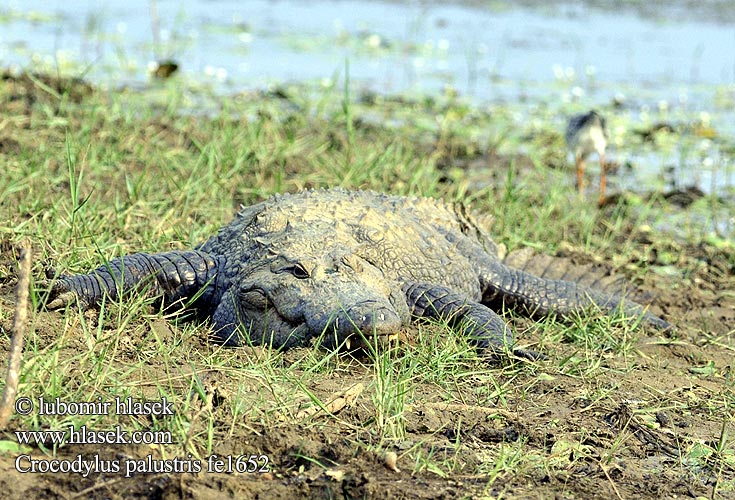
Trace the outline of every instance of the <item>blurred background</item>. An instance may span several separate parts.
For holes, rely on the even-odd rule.
[[[327,82],[344,68],[345,58],[351,61],[350,76],[355,84],[380,92],[435,92],[448,86],[479,100],[557,97],[565,100],[586,99],[600,104],[634,93],[640,99],[655,99],[654,104],[701,106],[718,95],[706,86],[735,85],[735,6],[730,2],[514,2],[492,1],[420,2],[232,0],[138,0],[103,2],[84,0],[6,0],[0,10],[0,63],[6,67],[31,67],[45,71],[77,72],[99,82],[145,82],[155,62],[176,61],[185,77],[216,85],[223,91],[295,81]]]
[[[79,0],[6,0],[0,8],[0,67],[15,73],[24,70],[83,77],[103,88],[140,87],[175,84],[223,96],[251,89],[275,89],[298,82],[302,90],[341,87],[347,73],[354,95],[457,96],[477,106],[505,106],[530,136],[549,126],[561,131],[569,115],[592,108],[600,109],[608,117],[613,164],[634,167],[619,181],[624,189],[658,184],[661,189],[690,189],[732,200],[735,183],[732,162],[735,152],[735,3],[727,1],[691,2],[684,0],[660,1],[576,2],[540,1],[419,1],[137,0],[106,2]],[[633,136],[641,146],[629,147]]]

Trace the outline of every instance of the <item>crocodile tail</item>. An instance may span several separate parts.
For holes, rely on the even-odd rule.
[[[594,305],[608,314],[618,310],[627,316],[638,317],[645,323],[661,330],[669,330],[674,327],[647,310],[634,295],[632,287],[626,287],[622,279],[610,272],[609,268],[593,264],[578,264],[566,257],[551,257],[535,254],[531,249],[520,252],[511,252],[503,262],[488,262],[486,274],[481,277],[484,281],[485,289],[482,302],[492,304],[499,299],[506,303],[523,307],[531,314],[541,316],[556,312],[563,317],[572,315]]]
[[[575,283],[587,288],[611,295],[624,296],[639,302],[647,303],[653,300],[651,296],[640,292],[621,274],[615,273],[611,266],[601,263],[585,261],[577,257],[564,255],[552,256],[535,252],[532,248],[527,247],[517,250],[513,250],[502,259],[505,265],[548,280],[561,280]]]

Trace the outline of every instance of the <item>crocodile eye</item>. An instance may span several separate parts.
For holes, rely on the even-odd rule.
[[[309,272],[299,263],[287,266],[281,269],[281,272],[287,272],[291,274],[298,279],[305,279],[309,277]]]
[[[305,279],[309,277],[309,274],[307,270],[300,264],[296,264],[289,269],[289,270],[296,278],[301,279]]]

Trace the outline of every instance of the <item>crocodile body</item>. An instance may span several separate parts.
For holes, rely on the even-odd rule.
[[[568,281],[541,278],[504,264],[493,241],[462,205],[445,203],[434,199],[391,196],[373,192],[333,189],[278,195],[242,210],[235,219],[194,250],[147,254],[134,254],[113,260],[88,274],[59,277],[52,286],[50,307],[61,307],[76,302],[88,308],[106,296],[117,297],[120,291],[141,288],[161,298],[166,305],[183,304],[211,317],[217,337],[227,345],[266,344],[285,348],[307,344],[319,335],[327,345],[337,345],[360,332],[366,335],[392,334],[418,317],[437,317],[456,325],[481,349],[495,353],[512,351],[513,335],[502,319],[486,305],[503,303],[536,315],[557,314],[564,317],[594,306],[610,312],[618,309],[661,329],[670,325],[633,302]]]

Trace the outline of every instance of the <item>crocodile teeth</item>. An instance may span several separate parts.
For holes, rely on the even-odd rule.
[[[345,341],[345,345],[348,350],[351,348],[351,339],[348,337]]]
[[[384,321],[385,320],[385,316],[384,313],[381,313],[378,317],[378,318],[380,321]]]

